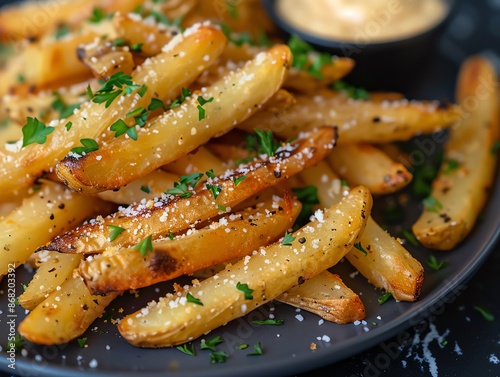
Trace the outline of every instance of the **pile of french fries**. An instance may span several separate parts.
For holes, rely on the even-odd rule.
[[[496,157],[491,151],[499,132],[499,101],[496,75],[489,61],[477,56],[464,63],[458,82],[457,105],[439,106],[436,102],[406,100],[399,93],[369,93],[369,98],[355,99],[335,84],[352,70],[354,61],[285,45],[257,2],[116,0],[35,3],[6,8],[0,12],[0,40],[6,53],[0,69],[0,162],[0,276],[28,262],[37,268],[33,278],[19,298],[20,305],[30,311],[17,330],[25,339],[38,344],[61,344],[81,336],[111,301],[124,292],[187,275],[194,278],[191,286],[174,285],[174,289],[135,313],[126,313],[117,326],[123,338],[139,347],[166,347],[188,342],[274,299],[313,312],[327,320],[342,324],[364,319],[366,311],[359,296],[328,270],[345,257],[373,286],[391,294],[398,301],[417,301],[424,279],[423,265],[371,217],[372,199],[401,190],[412,181],[411,171],[392,157],[396,142],[449,127],[450,139],[445,148],[445,160],[458,162],[453,172],[443,166],[433,186],[434,205],[426,207],[412,229],[422,244],[430,248],[452,249],[470,232],[487,198],[494,177]],[[464,107],[480,90],[486,78],[493,88],[471,110]],[[38,11],[51,15],[41,27],[18,21]],[[302,197],[313,191],[318,197],[306,203]]]

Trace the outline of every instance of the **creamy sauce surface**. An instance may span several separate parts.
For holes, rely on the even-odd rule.
[[[276,5],[277,13],[284,21],[304,32],[321,38],[360,43],[381,42],[401,39],[419,34],[431,28],[444,18],[450,9],[445,0],[277,0]]]

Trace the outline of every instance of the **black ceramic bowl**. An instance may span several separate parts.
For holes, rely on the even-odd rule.
[[[447,0],[448,6],[448,13],[435,25],[419,34],[396,40],[377,42],[347,42],[339,40],[321,38],[298,29],[286,22],[276,11],[276,0],[262,0],[263,6],[274,23],[287,35],[295,34],[318,49],[339,56],[353,58],[356,62],[355,69],[346,79],[353,84],[372,90],[392,90],[403,91],[419,78],[424,73],[429,62],[432,61],[436,46],[442,33],[455,10],[455,0]]]

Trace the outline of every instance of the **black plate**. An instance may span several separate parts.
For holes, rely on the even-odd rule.
[[[420,300],[415,303],[398,303],[392,300],[381,306],[377,302],[379,292],[375,290],[360,275],[349,277],[354,271],[347,262],[337,266],[336,270],[353,290],[360,293],[367,310],[366,325],[339,325],[328,323],[319,325],[317,316],[301,310],[302,322],[294,317],[298,314],[294,309],[283,304],[271,303],[209,334],[207,339],[220,334],[226,341],[217,347],[230,355],[225,364],[211,364],[208,352],[199,350],[199,341],[195,341],[197,356],[193,357],[185,355],[175,349],[138,349],[131,346],[120,337],[115,327],[109,320],[98,319],[86,334],[88,347],[80,348],[76,340],[62,346],[39,346],[27,343],[24,351],[16,356],[16,370],[11,370],[5,348],[8,329],[6,279],[1,283],[0,288],[4,292],[0,297],[0,344],[4,348],[0,353],[0,370],[21,375],[74,377],[79,376],[135,376],[163,376],[167,373],[174,376],[219,376],[289,375],[312,369],[338,361],[360,352],[391,337],[406,328],[419,323],[421,319],[441,308],[443,302],[451,300],[461,292],[464,282],[476,271],[491,250],[500,233],[500,218],[495,211],[500,207],[499,172],[493,194],[484,213],[484,219],[458,248],[451,252],[431,252],[439,258],[446,258],[451,263],[439,273],[426,268],[426,276]],[[417,87],[410,87],[406,93],[411,97],[451,98],[457,67],[443,56],[435,56],[429,70]],[[108,311],[116,319],[141,307],[148,301],[169,290],[171,285],[165,283],[141,290],[138,298],[127,295],[116,300]],[[270,314],[285,321],[282,327],[252,325],[251,320],[268,318]],[[30,282],[31,272],[21,267],[16,274],[16,289],[18,295],[22,290],[21,284]],[[430,251],[409,245],[412,254],[424,264]],[[420,212],[419,205],[413,205],[407,213],[405,227],[409,226]],[[246,356],[256,342],[261,342],[264,352],[262,356]],[[25,315],[24,309],[17,307],[15,320],[18,324]],[[238,350],[234,346],[241,343],[247,343],[251,346],[245,350]],[[316,339],[328,334],[332,341],[326,342]],[[309,347],[312,342],[317,343],[317,350],[311,351]],[[97,361],[97,366],[92,369],[93,360]]]

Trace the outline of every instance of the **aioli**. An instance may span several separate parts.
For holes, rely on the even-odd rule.
[[[326,39],[334,39],[347,42],[367,43],[374,42],[383,42],[402,39],[421,33],[431,28],[444,18],[450,9],[445,0],[277,0],[276,5],[277,13],[285,22],[309,34]]]

